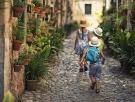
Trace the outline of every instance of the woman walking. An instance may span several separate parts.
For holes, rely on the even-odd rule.
[[[88,30],[86,29],[87,25],[87,24],[86,20],[81,20],[80,23],[80,28],[77,32],[75,42],[74,48],[77,55],[78,54],[80,58],[80,60],[83,54],[83,49],[87,47],[88,45],[88,43],[90,39],[90,34]],[[80,65],[80,72],[83,72],[84,70],[87,71],[86,62],[85,62],[84,66]]]

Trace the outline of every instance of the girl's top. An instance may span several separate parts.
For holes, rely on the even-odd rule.
[[[78,42],[76,45],[76,49],[75,50],[78,55],[82,54],[84,48],[88,46],[88,35],[89,31],[87,30],[86,32],[82,32],[80,29],[78,32],[79,37]]]

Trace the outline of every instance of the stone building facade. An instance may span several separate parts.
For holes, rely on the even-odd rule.
[[[73,19],[79,21],[81,19],[86,19],[88,21],[90,28],[94,28],[97,27],[102,20],[101,15],[102,17],[103,8],[105,4],[104,5],[104,0],[73,0],[73,9],[72,7],[73,13]]]

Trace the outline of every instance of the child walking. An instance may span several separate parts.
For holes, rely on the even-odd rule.
[[[100,84],[101,76],[102,68],[102,64],[106,63],[105,62],[105,58],[103,53],[102,50],[99,49],[100,43],[99,44],[99,40],[98,38],[94,36],[94,38],[93,36],[90,42],[89,40],[89,45],[88,47],[84,49],[82,59],[81,57],[80,64],[81,64],[83,65],[85,61],[91,62],[90,63],[89,68],[89,76],[91,80],[91,88],[93,91],[94,87],[96,89],[96,93],[99,93],[100,91]]]

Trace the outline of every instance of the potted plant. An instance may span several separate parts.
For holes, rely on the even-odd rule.
[[[26,6],[25,1],[19,0],[14,0],[14,1],[13,5],[14,3],[13,10],[14,17],[18,17],[22,15],[22,14],[25,10],[25,4]]]
[[[41,18],[45,17],[45,11],[43,10],[41,10],[39,14]]]
[[[37,84],[40,78],[45,76],[47,74],[48,70],[46,65],[45,60],[42,56],[42,54],[38,53],[37,54],[36,53],[32,59],[31,57],[30,63],[29,63],[27,67],[26,65],[26,71],[25,69],[26,73],[25,71],[26,75],[26,89],[30,91],[35,90],[36,90],[37,86]]]
[[[14,67],[14,72],[18,72],[22,69],[23,65],[24,58],[21,56],[19,56],[19,58],[15,60]]]
[[[40,7],[36,6],[34,8],[34,12],[37,13],[41,12],[40,11]]]
[[[26,41],[28,45],[32,45],[31,44],[33,40],[33,35],[30,30],[29,28],[27,31]]]
[[[24,59],[23,63],[24,65],[28,65],[31,58],[31,56],[33,56],[36,52],[33,48],[33,47],[26,46],[22,54],[21,55]]]
[[[13,43],[13,50],[18,51],[19,51],[24,39],[25,34],[25,30],[23,28],[23,30],[18,27],[14,27],[13,30],[13,36],[14,34]]]
[[[29,56],[28,58],[28,54],[27,50],[23,50],[25,51],[21,53],[20,57],[23,58],[22,64],[24,65],[28,65],[28,64],[30,60]]]
[[[42,3],[41,4],[40,0],[33,0],[33,4],[35,5],[34,10],[35,13],[39,13],[41,9]]]

